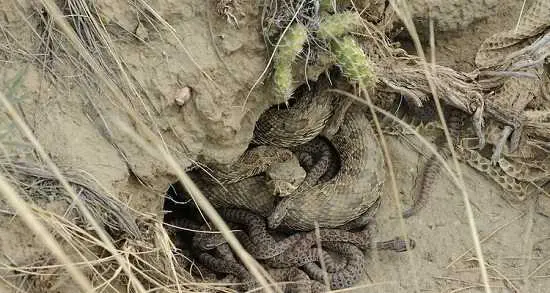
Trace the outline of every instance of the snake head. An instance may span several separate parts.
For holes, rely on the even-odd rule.
[[[205,251],[207,250],[211,250],[222,244],[226,243],[226,241],[222,234],[218,233],[196,233],[193,238],[192,241],[193,241],[193,245],[201,250]]]
[[[287,214],[288,198],[283,198],[275,208],[273,212],[269,215],[268,219],[268,227],[271,229],[276,229],[282,222],[284,218]]]

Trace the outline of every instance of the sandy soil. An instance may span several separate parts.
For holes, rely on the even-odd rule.
[[[173,0],[153,1],[152,8],[174,29],[175,35],[159,23],[153,15],[124,1],[97,0],[96,6],[110,33],[112,50],[123,66],[112,63],[106,64],[115,72],[107,77],[119,84],[127,79],[132,81],[134,88],[122,88],[123,93],[128,93],[126,102],[149,127],[162,137],[166,147],[176,155],[181,165],[186,168],[195,160],[230,162],[244,151],[251,137],[254,123],[261,111],[275,103],[261,83],[247,96],[264,69],[268,57],[259,29],[260,11],[251,0],[239,0],[240,10],[234,12],[239,28],[216,12],[215,1],[194,0],[178,1]],[[121,102],[108,93],[104,85],[87,80],[93,75],[72,63],[64,49],[68,43],[49,43],[53,58],[47,64],[52,70],[46,70],[41,42],[43,30],[39,27],[41,7],[33,1],[3,1],[0,5],[0,25],[3,29],[6,47],[0,54],[2,61],[0,84],[5,92],[22,68],[26,69],[20,86],[16,88],[18,108],[37,137],[56,163],[87,171],[112,194],[136,210],[162,217],[163,193],[176,178],[170,168],[138,147],[129,136],[113,125],[118,121],[129,122]],[[405,221],[406,229],[417,242],[417,248],[408,254],[376,252],[369,256],[368,277],[364,282],[369,289],[356,289],[357,292],[423,292],[482,292],[469,225],[465,214],[463,197],[446,174],[442,174],[426,207],[420,214]],[[550,269],[546,264],[550,256],[548,237],[550,230],[549,219],[536,211],[534,200],[513,204],[510,197],[496,185],[471,169],[462,165],[466,182],[494,292],[546,292],[550,284]],[[495,32],[514,27],[523,1],[467,0],[449,2],[444,0],[417,0],[412,2],[414,18],[421,36],[426,35],[429,3],[436,26],[437,59],[440,64],[467,71],[472,69],[475,52],[483,40]],[[19,221],[7,214],[0,216],[0,263],[14,265],[29,264],[46,255],[46,250]],[[424,163],[418,152],[389,135],[401,199],[407,205],[415,186],[415,180]],[[393,238],[400,228],[389,184],[378,217],[377,239]],[[8,135],[2,142],[9,152],[22,153],[23,148],[30,149],[30,144],[15,131],[7,118],[1,116],[0,130]],[[405,48],[413,48],[406,33],[395,36]],[[58,282],[50,292],[70,292]],[[12,292],[12,288],[4,288],[0,280],[0,292]],[[392,31],[398,31],[400,24],[395,20]],[[63,209],[53,204],[52,210]]]

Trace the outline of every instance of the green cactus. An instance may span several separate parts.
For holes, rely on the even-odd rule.
[[[290,97],[292,93],[292,83],[293,79],[292,70],[292,63],[279,63],[275,68],[273,78],[274,82],[274,86],[273,90],[276,98],[279,99],[278,103],[286,101]]]
[[[333,14],[332,0],[321,0],[321,21],[316,35],[316,39],[328,41],[330,45],[328,58],[317,60],[319,63],[322,60],[330,64],[336,63],[340,64],[344,73],[351,81],[356,82],[362,87],[366,88],[374,86],[377,80],[372,63],[352,36],[346,34],[360,28],[362,24],[362,19],[358,13],[349,11]],[[297,22],[293,24],[279,42],[274,63],[273,82],[273,92],[278,103],[286,102],[292,94],[292,88],[294,80],[293,73],[293,67],[299,54],[308,38],[308,29],[302,24]],[[336,6],[348,4],[350,0],[336,0]]]
[[[291,96],[292,90],[292,65],[295,61],[297,56],[301,51],[307,39],[307,30],[305,26],[299,23],[296,23],[292,25],[284,36],[280,43],[276,57],[274,68],[274,74],[273,78],[274,82],[274,93],[276,97],[284,101],[285,101]]]
[[[359,83],[360,86],[365,88],[374,86],[377,79],[374,70],[373,65],[360,47],[356,42],[352,36],[345,36],[341,38],[331,41],[331,51],[335,56],[337,61],[342,67],[344,74],[351,80]]]
[[[361,18],[359,14],[355,12],[345,12],[326,16],[328,17],[323,18],[320,24],[318,33],[317,34],[319,38],[326,39],[337,38],[347,33],[351,32],[355,29],[361,26]]]
[[[284,64],[289,63],[293,63],[296,57],[302,50],[303,46],[307,39],[307,28],[302,24],[298,23],[294,23],[288,30],[279,44],[277,58],[276,62]]]

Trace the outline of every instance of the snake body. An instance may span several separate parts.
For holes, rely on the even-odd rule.
[[[261,174],[267,164],[262,155],[249,156],[246,152],[237,163],[221,168],[215,165],[213,175],[221,174],[223,186],[218,183],[205,172],[199,170],[191,172],[190,176],[216,208],[245,208],[263,216],[269,216],[269,227],[274,228],[280,225],[285,229],[308,231],[314,229],[316,223],[322,228],[334,228],[345,224],[361,216],[380,196],[385,174],[383,157],[373,130],[365,113],[366,109],[350,106],[345,114],[338,131],[333,135],[324,139],[336,151],[339,162],[339,170],[327,168],[327,162],[335,159],[321,156],[310,169],[324,172],[309,172],[303,185],[298,186],[297,191],[287,196],[278,203],[266,184],[266,177]],[[316,143],[314,139],[330,124],[332,117],[343,117],[334,113],[336,99],[320,87],[297,98],[296,102],[287,109],[271,109],[262,114],[256,125],[253,142],[265,146],[260,152],[268,153],[269,163],[285,161],[289,158],[288,151],[293,149],[297,152],[309,143]],[[330,180],[326,174],[334,175]],[[319,178],[322,183],[314,184]]]
[[[227,275],[221,282],[240,283],[236,289],[247,291],[254,289],[258,285],[254,278],[243,265],[238,262],[229,246],[221,234],[201,233],[208,230],[205,224],[201,225],[196,221],[183,217],[179,217],[168,221],[171,225],[186,229],[196,230],[192,240],[194,249],[192,253],[187,253],[188,255],[193,254],[198,262],[193,265],[201,267],[200,272],[202,274],[209,272],[208,278],[212,279],[216,279],[214,273],[222,273]],[[267,270],[273,279],[280,282],[290,282],[290,284],[281,285],[283,292],[306,293],[318,293],[327,291],[324,285],[318,281],[312,281],[306,273],[296,267],[289,266],[285,266],[281,268],[270,268]],[[266,235],[261,234],[267,229],[264,218],[262,223],[258,221],[259,217],[243,210],[230,210],[222,214],[230,219],[235,219],[239,222],[247,221],[254,222],[250,225],[252,232],[253,238],[248,238],[249,242],[259,243],[263,241],[265,246]],[[276,243],[272,238],[271,243],[271,247],[279,250],[285,247],[283,241]],[[245,244],[248,250],[259,252],[249,246]],[[231,228],[237,227],[234,223],[230,222],[229,224]],[[238,231],[240,236],[247,235],[242,231]],[[287,240],[286,243],[293,243]]]
[[[275,240],[267,231],[266,226],[265,219],[248,211],[239,209],[221,209],[219,212],[222,217],[227,221],[242,224],[248,226],[248,235],[237,235],[249,253],[257,259],[266,259],[274,257],[285,251],[300,239],[300,235],[295,234],[280,241]]]
[[[277,206],[275,210],[270,216],[268,220],[270,228],[276,228],[281,224],[286,227],[296,230],[312,230],[317,222],[323,228],[334,228],[345,224],[361,216],[369,207],[375,203],[380,194],[385,175],[382,154],[370,123],[363,109],[352,107],[347,112],[344,120],[338,131],[330,140],[339,154],[341,166],[337,174],[327,182],[315,185],[308,189],[285,197]]]
[[[362,251],[372,248],[402,251],[407,248],[403,241],[399,239],[388,241],[371,243],[369,226],[358,232],[352,232],[340,229],[332,229],[322,228],[317,231],[297,232],[280,240],[276,240],[267,229],[265,218],[246,210],[238,209],[220,209],[219,214],[227,221],[231,228],[239,228],[242,224],[245,228],[236,232],[237,236],[247,250],[256,258],[261,260],[274,273],[273,277],[280,281],[301,281],[300,285],[296,284],[286,287],[284,292],[322,292],[326,291],[321,284],[322,280],[318,279],[312,283],[307,274],[297,268],[302,267],[315,278],[320,274],[319,269],[311,263],[324,261],[333,288],[342,288],[338,286],[351,286],[364,273],[364,255]],[[207,230],[206,225],[201,225],[193,220],[185,218],[177,218],[169,221],[173,225],[197,230],[192,239],[195,259],[202,265],[213,272],[226,274],[230,277],[234,276],[242,284],[239,288],[243,290],[250,290],[257,285],[253,277],[237,259],[221,234],[213,233],[202,233],[203,230]],[[332,250],[346,258],[347,262],[343,265],[337,262],[325,249]],[[414,247],[414,242],[410,241],[409,247]],[[320,243],[322,247],[321,252],[317,247]]]
[[[366,270],[365,267],[365,257],[362,251],[357,247],[348,243],[342,243],[332,242],[325,245],[328,249],[336,251],[347,258],[347,265],[342,269],[333,273],[328,273],[329,280],[331,289],[337,289],[348,288],[354,285],[364,274]],[[314,279],[319,281],[323,280],[324,271],[314,263],[309,263],[304,266],[304,270]]]
[[[289,267],[291,268],[275,269],[269,269],[267,270],[270,275],[275,281],[284,282],[290,282],[290,284],[286,284],[282,286],[283,292],[296,293],[318,293],[327,291],[325,286],[318,281],[310,279],[308,275],[303,271],[295,267]],[[244,266],[236,262],[226,260],[213,256],[205,251],[198,254],[198,260],[208,268],[216,272],[228,274],[229,276],[233,276],[243,284],[238,289],[245,291],[255,290],[258,284],[250,273],[246,269]]]
[[[346,266],[334,272],[327,271],[331,289],[339,289],[348,288],[354,285],[362,276],[366,271],[364,254],[359,247],[350,243],[342,242],[328,242],[323,243],[323,247],[329,250],[336,252],[347,259],[347,263]],[[407,241],[399,238],[392,239],[394,240],[375,242],[373,248],[380,250],[391,250],[399,252],[407,251]],[[313,262],[303,265],[303,270],[315,280],[322,281],[324,273],[320,266]],[[409,247],[414,248],[416,243],[410,238],[408,242]]]
[[[267,260],[267,264],[277,264],[271,267],[288,267],[318,260],[318,253],[311,253],[311,248],[317,244],[317,240],[323,242],[342,242],[351,243],[364,250],[368,249],[370,245],[370,236],[367,228],[359,232],[350,232],[345,230],[321,228],[318,236],[314,231],[298,233],[295,233],[279,241],[269,234],[264,218],[249,211],[238,209],[220,209],[219,214],[233,227],[234,223],[242,224],[247,226],[246,233],[241,232],[236,235],[250,254],[256,258]],[[193,239],[194,245],[200,249],[205,250],[209,250],[225,243],[225,240],[221,234],[213,234],[197,233]]]
[[[206,198],[210,201],[212,205],[218,208],[241,208],[253,211],[263,216],[269,215],[275,207],[275,198],[270,191],[267,185],[265,176],[259,175],[245,178],[238,182],[221,185],[214,180],[202,170],[197,170],[188,173],[190,177],[201,189]]]
[[[325,285],[319,281],[315,280],[311,280],[309,276],[303,271],[295,267],[290,268],[278,269],[268,269],[268,273],[276,280],[281,282],[282,281],[290,282],[290,284],[285,284],[283,292],[296,293],[315,293],[326,292],[328,291]]]
[[[550,26],[548,20],[550,17],[550,3],[546,0],[535,0],[530,7],[526,11],[515,28],[510,30],[499,32],[486,39],[480,47],[474,60],[479,68],[487,68],[496,66],[504,62],[510,53],[521,48],[521,45],[527,40],[545,32]]]
[[[286,109],[271,108],[261,116],[254,131],[253,147],[245,152],[235,163],[228,165],[208,165],[208,170],[195,170],[188,173],[226,221],[243,225],[246,231],[235,234],[251,255],[274,269],[278,269],[282,279],[288,279],[290,273],[307,275],[296,268],[321,260],[325,261],[332,280],[332,286],[353,285],[364,273],[364,255],[360,248],[367,250],[369,237],[361,232],[353,233],[338,228],[356,228],[371,218],[372,207],[379,202],[385,175],[384,162],[377,140],[366,114],[366,109],[358,107],[342,107],[337,104],[338,100],[319,86],[299,97]],[[268,186],[267,172],[273,165],[292,160],[297,157],[301,165],[307,172],[305,179],[294,192],[278,201]],[[197,257],[200,263],[217,272],[238,275],[244,284],[243,289],[249,290],[256,282],[237,260],[222,255],[214,256],[211,251],[200,251]],[[319,255],[314,230],[317,224],[320,229],[320,240],[323,246],[340,248],[336,253],[342,253],[348,260],[345,266],[337,266],[326,251]],[[214,235],[211,243],[203,243],[211,237],[195,238],[195,247],[211,248],[215,247],[226,248],[221,235]],[[318,279],[307,288],[289,288],[290,292],[318,292],[325,291]],[[268,231],[267,227],[273,229],[278,228],[295,233],[281,240],[276,240]]]
[[[370,236],[364,231],[354,233],[342,230],[321,228],[318,235],[314,231],[298,233],[293,235],[301,235],[300,239],[290,248],[275,257],[265,260],[265,263],[271,267],[280,268],[295,266],[299,267],[309,263],[319,261],[322,257],[325,261],[329,260],[324,250],[319,251],[316,245],[320,244],[339,242],[352,244],[362,249],[367,249],[369,246]],[[328,266],[333,266],[332,261],[327,261],[329,262]]]

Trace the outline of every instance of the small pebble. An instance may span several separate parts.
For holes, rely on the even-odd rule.
[[[191,95],[191,88],[189,87],[183,87],[176,92],[175,98],[175,102],[178,106],[182,106],[190,99]]]

